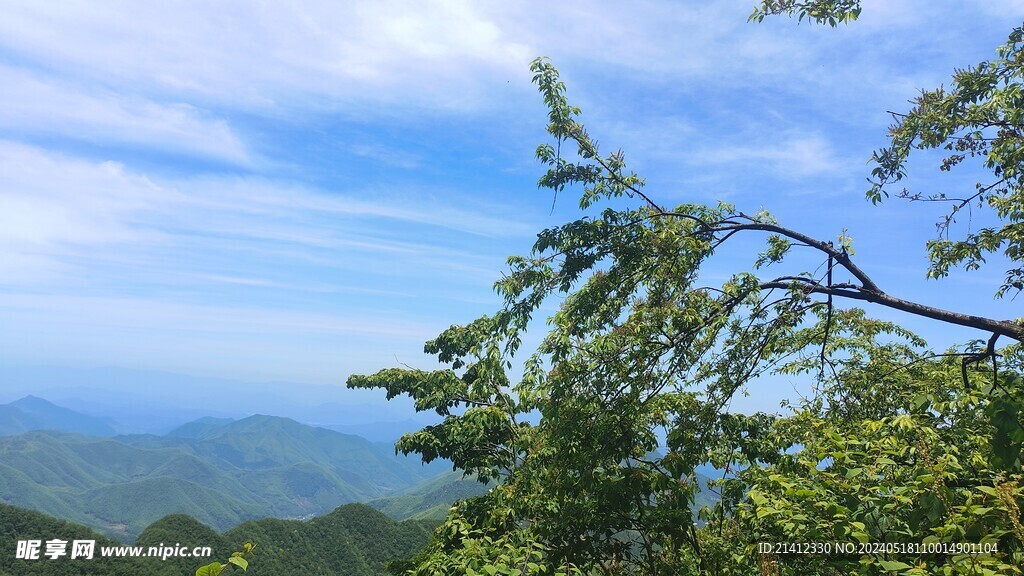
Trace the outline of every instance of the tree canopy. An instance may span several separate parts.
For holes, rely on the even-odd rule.
[[[390,398],[404,393],[445,421],[401,438],[396,448],[429,460],[440,457],[485,480],[500,480],[486,496],[456,505],[426,550],[402,568],[413,574],[1017,574],[1024,560],[1022,461],[1024,388],[1021,383],[1021,319],[980,317],[967,310],[941,310],[885,292],[856,262],[850,239],[820,240],[783,225],[764,210],[749,213],[727,203],[662,206],[641,177],[628,169],[622,151],[604,155],[582,124],[553,65],[543,57],[532,62],[533,79],[548,109],[550,143],[540,145],[536,157],[548,167],[539,184],[556,192],[579,190],[581,209],[600,212],[539,233],[531,255],[509,258],[510,272],[495,284],[506,304],[494,314],[444,331],[424,348],[449,368],[433,371],[402,368],[349,377],[349,387],[384,388]],[[1021,27],[991,61],[957,72],[950,88],[921,93],[908,113],[895,114],[888,147],[874,153],[868,199],[877,203],[892,193],[910,200],[951,202],[935,238],[927,244],[933,278],[944,276],[954,265],[978,269],[996,251],[1012,264],[997,294],[1014,295],[1022,289],[1022,170]],[[992,177],[958,198],[898,188],[914,149],[947,149],[941,170],[979,162]],[[743,388],[772,373],[802,375],[813,382],[814,395],[791,404],[786,414],[731,412],[728,404]],[[899,324],[870,318],[862,302],[977,329],[982,338],[957,349],[937,352]],[[857,18],[857,1],[766,2],[750,18],[786,13],[832,25]],[[713,286],[701,273],[725,243],[752,245],[750,267]],[[546,301],[561,302],[542,344],[526,356],[521,377],[509,377],[525,331]],[[968,205],[991,211],[993,225],[956,236],[955,219]],[[697,467],[710,466],[722,472],[712,487],[719,501],[697,510]],[[817,253],[821,265],[809,270],[784,270],[794,249]],[[787,553],[784,543],[839,543],[843,553]]]

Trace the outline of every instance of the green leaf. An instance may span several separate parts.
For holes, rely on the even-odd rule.
[[[886,560],[879,560],[878,563],[884,570],[888,571],[895,572],[912,569],[912,566],[903,562],[898,561]]]
[[[195,576],[218,576],[222,573],[226,566],[223,565],[219,562],[216,561],[196,569]]]

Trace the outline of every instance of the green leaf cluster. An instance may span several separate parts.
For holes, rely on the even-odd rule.
[[[849,382],[866,376],[874,385],[859,389],[838,385],[798,409],[793,416],[777,420],[768,435],[776,445],[799,448],[782,452],[776,462],[750,466],[737,475],[747,491],[734,520],[744,527],[746,545],[734,553],[757,560],[756,542],[818,542],[951,544],[965,543],[997,545],[1000,554],[925,554],[910,552],[847,555],[831,558],[787,558],[782,564],[796,572],[828,568],[847,574],[873,574],[877,567],[900,574],[1018,574],[1024,557],[1019,505],[1024,497],[1019,444],[992,432],[1009,427],[1007,436],[1020,437],[1021,425],[1015,416],[1010,420],[1004,411],[1024,408],[1024,390],[1017,375],[992,380],[991,374],[971,371],[968,382],[961,381],[959,362],[952,356],[933,361],[917,362],[884,379],[878,378],[877,369],[889,370],[891,363],[870,359],[843,367],[842,381]]]
[[[237,568],[243,572],[247,571],[249,563],[247,558],[253,555],[256,545],[250,542],[246,542],[242,547],[242,550],[233,552],[227,559],[227,564],[222,564],[219,560],[200,567],[195,571],[195,576],[217,576],[232,568]]]
[[[795,15],[800,23],[805,20],[819,24],[827,24],[832,27],[836,27],[839,23],[849,23],[854,21],[859,17],[861,10],[860,0],[811,0],[807,1],[791,0],[761,0],[759,4],[755,6],[753,13],[749,16],[749,20],[760,22],[766,17],[772,15]]]
[[[907,164],[913,150],[940,149],[946,151],[938,168],[949,172],[966,162],[978,162],[991,176],[986,180],[978,181],[969,193],[956,195],[898,188],[895,194],[911,200],[934,202],[949,206],[937,223],[938,236],[927,244],[931,263],[927,276],[934,278],[946,276],[951,268],[961,266],[968,270],[978,269],[990,254],[1001,253],[1011,264],[996,294],[1017,293],[1024,289],[1024,269],[1020,264],[1024,257],[1024,51],[1024,28],[1018,27],[1011,32],[1005,45],[998,49],[996,58],[955,72],[950,87],[924,91],[914,100],[914,106],[907,114],[894,114],[895,122],[890,128],[890,145],[873,154],[872,184],[867,194],[871,202],[879,202],[908,175]],[[954,227],[960,219],[985,224],[956,235]],[[989,217],[972,214],[974,209]]]

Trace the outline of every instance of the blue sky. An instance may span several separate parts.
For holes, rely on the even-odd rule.
[[[892,201],[875,208],[864,200],[870,151],[883,145],[889,110],[902,111],[918,90],[947,83],[953,70],[989,58],[1024,14],[1024,1],[867,1],[860,22],[833,30],[782,19],[747,24],[753,0],[715,2],[303,2],[119,2],[5,3],[0,24],[0,363],[90,368],[108,366],[247,380],[341,385],[347,375],[402,364],[431,367],[421,344],[452,323],[464,323],[499,306],[491,287],[509,255],[527,253],[537,230],[578,217],[574,198],[536,189],[535,145],[544,142],[545,110],[529,79],[528,63],[537,55],[551,56],[591,132],[607,150],[621,148],[662,204],[724,199],[749,212],[766,207],[786,225],[825,239],[849,229],[864,268],[889,292],[937,306],[1003,317],[1020,316],[1019,302],[991,300],[1002,272],[998,266],[925,283],[924,242],[934,234],[935,208]],[[913,171],[911,185],[950,191],[972,184],[969,172],[939,178],[932,156]],[[940,347],[977,336],[882,310],[876,315],[905,321]],[[750,257],[726,253],[709,275],[732,273]]]

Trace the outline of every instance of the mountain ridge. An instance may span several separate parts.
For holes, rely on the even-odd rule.
[[[141,435],[102,437],[47,430],[0,437],[0,493],[0,502],[26,506],[85,524],[124,541],[136,536],[147,524],[164,515],[180,511],[200,518],[203,522],[222,530],[250,519],[265,517],[302,518],[326,513],[340,505],[394,495],[441,472],[447,465],[441,462],[424,465],[413,458],[396,455],[392,447],[323,428],[312,427],[285,417],[255,415],[225,422],[206,421],[196,437]]]
[[[39,430],[58,430],[96,436],[114,436],[118,432],[103,419],[57,405],[47,400],[30,394],[9,403],[0,406],[0,435],[10,435]]]

